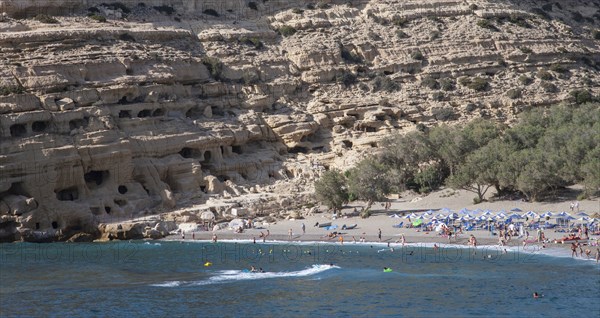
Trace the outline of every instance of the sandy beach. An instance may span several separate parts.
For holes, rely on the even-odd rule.
[[[521,215],[531,210],[539,214],[549,212],[556,214],[565,211],[574,216],[583,212],[589,215],[598,212],[600,206],[598,200],[585,200],[579,202],[579,212],[575,210],[571,211],[570,204],[576,201],[544,202],[501,201],[470,204],[472,193],[461,191],[443,190],[424,197],[408,194],[398,199],[391,199],[391,207],[386,211],[380,202],[372,206],[372,216],[366,219],[352,215],[355,207],[360,210],[361,204],[351,204],[344,208],[340,217],[334,219],[332,213],[322,212],[307,216],[302,219],[279,220],[273,223],[266,223],[255,228],[245,229],[241,234],[229,229],[223,229],[216,231],[199,231],[193,233],[194,240],[211,240],[214,233],[218,240],[244,240],[262,242],[261,233],[270,233],[265,241],[286,241],[291,242],[310,241],[333,242],[341,245],[340,236],[345,244],[352,243],[364,237],[366,242],[389,243],[393,246],[399,246],[402,234],[407,244],[422,243],[433,243],[467,245],[470,235],[476,236],[478,245],[499,245],[497,230],[495,236],[486,230],[466,231],[450,238],[432,231],[424,231],[419,228],[397,228],[392,226],[402,222],[406,225],[410,222],[402,216],[414,213],[420,216],[428,210],[436,211],[445,208],[457,213],[464,208],[471,210],[490,210],[494,215],[502,211],[511,215],[511,209],[519,208]],[[566,233],[558,232],[553,229],[544,229],[544,234],[547,241],[546,247],[570,248],[570,244],[557,244],[553,241],[564,237]],[[522,247],[523,238],[515,237],[505,243],[507,247]],[[528,246],[536,246],[542,248],[542,243],[534,243],[536,231],[529,229]],[[314,225],[329,222],[338,228],[329,230]],[[342,230],[344,224],[348,226],[356,224],[356,229]],[[595,244],[599,236],[590,235],[590,243]],[[327,233],[338,232],[337,237],[329,238]],[[192,232],[186,234],[186,240],[192,239]],[[166,238],[181,240],[181,235]],[[381,241],[377,235],[381,229]],[[595,247],[592,251],[592,257],[595,257]],[[301,231],[304,223],[305,232]],[[324,207],[320,211],[327,211]],[[399,217],[392,217],[396,213]],[[575,220],[575,224],[580,224]]]

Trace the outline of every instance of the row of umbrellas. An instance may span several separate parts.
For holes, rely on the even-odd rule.
[[[490,221],[494,220],[523,219],[527,218],[531,219],[542,218],[551,218],[551,217],[564,220],[594,221],[599,216],[595,214],[591,217],[583,211],[576,214],[579,218],[574,217],[566,212],[554,213],[550,211],[540,214],[533,211],[529,211],[523,214],[515,213],[518,212],[522,212],[523,211],[517,208],[512,209],[510,214],[505,211],[501,211],[494,213],[490,210],[475,210],[461,209],[458,213],[446,208],[438,210],[447,214],[442,213],[434,214],[438,213],[432,209],[420,215],[413,213],[402,217],[395,214],[389,217],[416,220],[430,219],[433,220],[447,219],[465,221]]]

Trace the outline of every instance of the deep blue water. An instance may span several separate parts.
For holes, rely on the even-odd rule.
[[[384,245],[358,244],[334,245],[304,243],[300,245],[272,244],[185,242],[136,242],[80,244],[55,243],[51,244],[0,244],[0,315],[6,316],[97,317],[143,316],[150,317],[274,317],[316,316],[361,317],[507,317],[600,317],[600,266],[593,262],[533,253],[529,254],[480,249],[473,255],[473,250],[444,246],[438,251],[419,245],[390,250]],[[262,267],[265,273],[244,272],[251,266]],[[538,299],[531,297],[534,290],[545,296]],[[393,268],[393,273],[383,273],[383,266]]]

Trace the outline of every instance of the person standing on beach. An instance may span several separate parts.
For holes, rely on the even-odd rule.
[[[182,240],[185,240],[185,233],[182,229],[182,233],[181,231],[182,235]]]
[[[301,226],[302,232],[304,235],[305,233],[305,225],[303,222]]]
[[[290,241],[291,240],[293,235],[292,229],[290,228],[288,232],[289,236]]]
[[[401,238],[400,238],[402,246],[404,246],[406,242],[406,240],[404,234],[401,234]]]
[[[382,238],[382,233],[380,227],[378,230],[378,238],[380,242]]]
[[[577,245],[574,241],[572,244],[571,242],[572,257],[577,257]]]

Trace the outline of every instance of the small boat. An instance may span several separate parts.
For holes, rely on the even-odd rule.
[[[323,228],[323,227],[327,227],[331,226],[332,222],[327,222],[325,223],[320,223],[319,222],[318,227]]]

